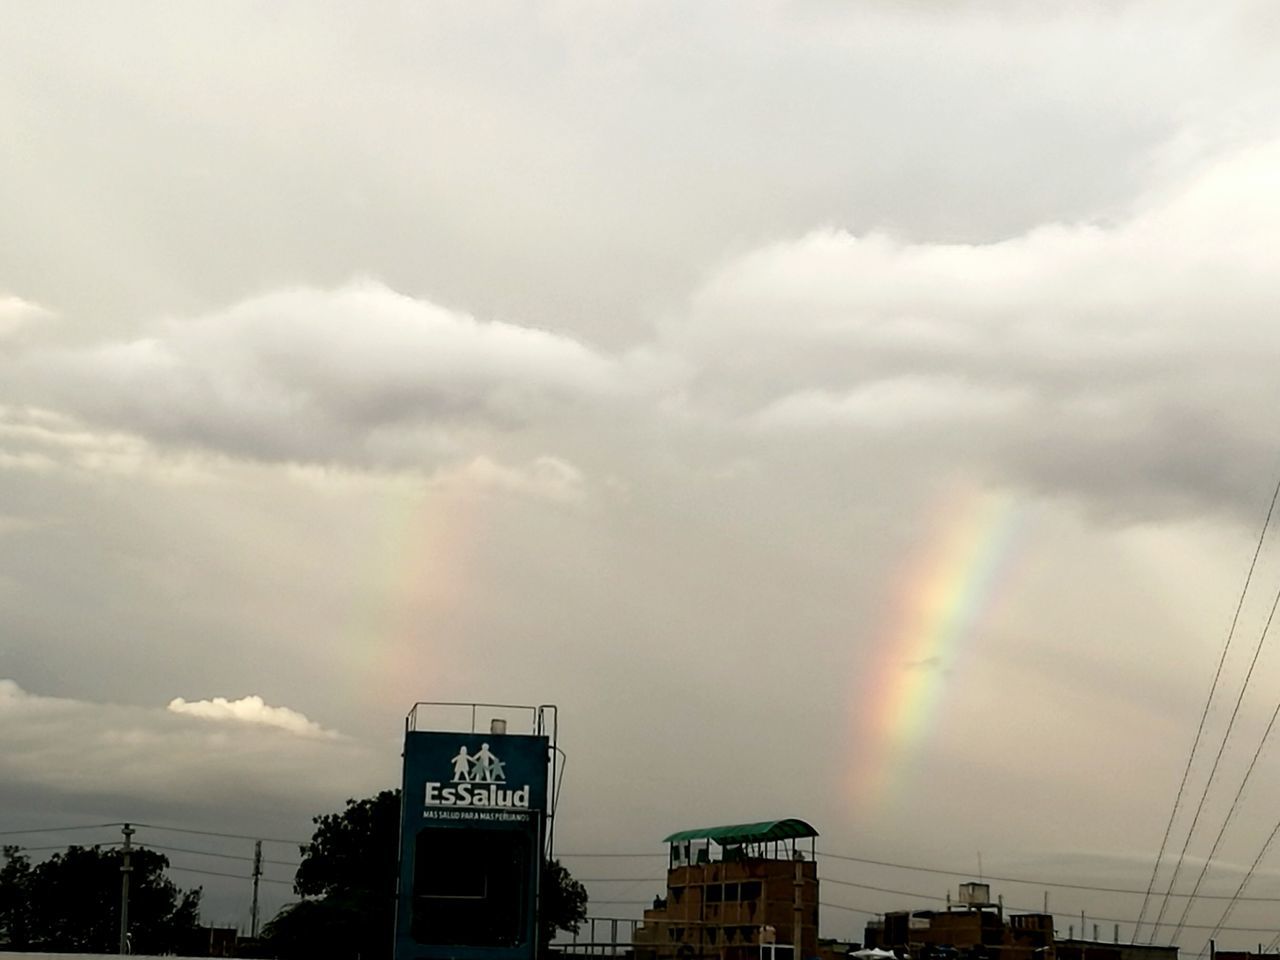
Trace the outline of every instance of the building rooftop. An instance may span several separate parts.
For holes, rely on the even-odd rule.
[[[698,828],[676,832],[665,838],[663,843],[680,843],[697,840],[713,841],[721,846],[771,842],[802,838],[814,838],[818,836],[817,830],[803,820],[792,818],[778,820]]]

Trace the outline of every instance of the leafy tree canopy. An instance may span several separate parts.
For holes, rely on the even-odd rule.
[[[363,800],[349,799],[343,811],[312,818],[316,826],[311,842],[302,848],[302,860],[295,876],[294,891],[305,899],[284,909],[263,930],[263,939],[276,955],[283,958],[325,956],[386,960],[392,952],[398,872],[400,803],[398,790],[387,790]]]
[[[0,871],[0,945],[6,949],[53,952],[114,953],[118,947],[120,913],[122,852],[74,846],[36,865],[16,847],[3,848],[4,863]],[[155,954],[189,951],[198,942],[200,889],[182,891],[163,874],[169,862],[162,854],[139,848],[131,852],[129,931],[133,952]]]
[[[588,896],[584,885],[573,878],[567,869],[557,860],[550,860],[545,863],[541,884],[542,910],[540,934],[544,945],[549,944],[559,930],[577,934],[581,923],[586,917]]]

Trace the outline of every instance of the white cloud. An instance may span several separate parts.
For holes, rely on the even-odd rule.
[[[873,381],[842,394],[817,390],[804,390],[779,399],[760,412],[756,419],[763,427],[787,429],[853,425],[879,431],[936,425],[950,428],[978,423],[990,426],[1017,413],[1023,397],[1022,392],[1015,389],[971,385],[956,377],[909,376],[893,379]]]
[[[188,701],[180,697],[172,699],[166,707],[170,712],[215,721],[252,724],[278,728],[301,736],[333,738],[339,736],[335,731],[327,730],[309,719],[303,714],[290,708],[267,705],[258,695],[250,695],[236,700],[217,697],[208,700]]]
[[[34,321],[51,315],[48,310],[36,304],[15,296],[0,293],[0,342],[15,335],[22,329]]]
[[[564,503],[581,500],[585,494],[584,477],[581,471],[571,463],[553,456],[542,455],[525,464],[513,466],[504,464],[486,456],[479,456],[459,466],[440,471],[432,479],[432,484],[455,492],[496,492],[526,496],[538,499]]]
[[[58,470],[81,476],[129,476],[144,473],[153,478],[184,482],[207,476],[207,468],[193,457],[179,453],[165,453],[135,434],[112,430],[99,430],[73,416],[48,409],[0,404],[0,470],[46,473]]]

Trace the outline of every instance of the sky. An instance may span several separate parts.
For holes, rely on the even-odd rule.
[[[178,883],[204,885],[206,921],[247,925],[252,837],[269,841],[265,914],[292,899],[287,880],[315,816],[397,783],[404,716],[416,700],[558,704],[567,759],[556,844],[602,917],[634,917],[662,887],[665,834],[684,828],[797,815],[815,824],[825,854],[954,872],[954,876],[824,857],[823,934],[858,939],[869,915],[934,904],[981,870],[1008,904],[1081,921],[1130,937],[1143,897],[1057,886],[1146,888],[1280,470],[1276,430],[1280,219],[1280,13],[1272,3],[813,0],[705,3],[0,3],[0,744],[0,828],[32,850],[119,838],[108,822],[144,822],[136,840],[169,849]],[[1264,537],[1169,845],[1176,858],[1205,782],[1210,785],[1177,888],[1191,888],[1259,743],[1263,746],[1200,890],[1230,896],[1261,852],[1247,895],[1280,899],[1280,863],[1267,856],[1280,780],[1264,731],[1280,692],[1280,661],[1264,630],[1280,576],[1280,552]],[[1250,947],[1280,932],[1271,905],[1236,907],[1217,943]],[[1176,939],[1197,954],[1226,901],[1197,900]]]

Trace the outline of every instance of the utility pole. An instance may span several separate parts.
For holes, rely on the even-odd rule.
[[[132,870],[131,861],[131,838],[136,831],[126,822],[122,827],[122,833],[124,837],[122,850],[121,875],[121,902],[119,940],[119,954],[124,955],[129,952],[128,937],[129,879]]]
[[[251,913],[251,938],[256,939],[258,935],[259,915],[259,885],[262,872],[262,840],[256,840],[252,875],[253,883],[253,889]]]

